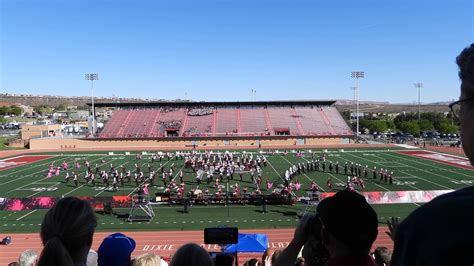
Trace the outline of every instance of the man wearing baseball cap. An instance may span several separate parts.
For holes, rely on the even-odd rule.
[[[337,193],[333,196],[325,199],[318,205],[316,215],[307,215],[303,216],[295,231],[294,237],[287,248],[281,253],[274,265],[292,265],[302,247],[304,246],[303,255],[308,264],[316,264],[321,265],[322,258],[317,257],[317,251],[314,247],[321,243],[324,245],[329,253],[329,259],[325,262],[325,266],[347,265],[358,266],[376,266],[373,260],[369,255],[370,249],[378,234],[378,223],[377,214],[367,202],[363,196],[355,192],[345,190]]]
[[[340,191],[332,197],[324,199],[317,207],[317,212],[322,225],[321,232],[322,242],[328,250],[330,254],[330,259],[326,262],[325,266],[346,265],[375,265],[373,260],[369,255],[371,247],[377,236],[378,232],[378,222],[377,215],[371,206],[369,205],[364,197],[356,192],[346,191]]]
[[[128,237],[121,233],[116,233],[106,237],[102,242],[98,250],[98,266],[126,266],[130,265],[131,255],[134,250],[136,246],[135,242],[132,238]]]

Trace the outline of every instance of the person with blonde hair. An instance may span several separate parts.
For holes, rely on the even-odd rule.
[[[158,256],[158,255],[150,253],[145,253],[135,258],[135,259],[133,262],[133,266],[166,266],[169,265]]]

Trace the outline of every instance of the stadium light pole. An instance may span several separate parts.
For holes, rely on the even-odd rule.
[[[356,112],[356,93],[357,87],[353,87],[355,86],[349,88],[354,91],[353,98],[353,111]],[[351,128],[353,125],[352,126],[353,121],[352,114],[350,117],[351,123]]]
[[[98,74],[94,73],[87,73],[89,74],[85,74],[85,80],[90,80],[91,82],[91,90],[92,96],[91,100],[92,110],[92,134],[94,137],[95,133],[95,115],[94,96],[94,88],[93,86],[94,80],[98,80]]]
[[[423,83],[414,83],[415,88],[418,88],[418,122],[421,122],[421,104],[420,100],[421,92],[421,88],[423,88]]]
[[[365,72],[363,71],[352,71],[351,73],[351,77],[356,79],[356,136],[359,137],[359,79],[364,78],[365,74]]]

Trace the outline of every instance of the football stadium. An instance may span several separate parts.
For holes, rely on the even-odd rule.
[[[402,219],[415,209],[437,196],[472,185],[472,168],[467,158],[407,145],[360,144],[331,101],[300,101],[296,102],[186,103],[102,103],[98,106],[117,108],[97,137],[73,138],[40,138],[30,140],[30,150],[12,151],[1,160],[0,188],[1,200],[0,225],[4,233],[34,233],[39,231],[44,214],[62,197],[73,196],[89,202],[97,214],[97,232],[130,232],[137,241],[136,253],[156,252],[163,256],[170,256],[179,246],[190,240],[204,244],[201,229],[209,227],[236,227],[245,232],[268,232],[270,247],[281,250],[288,245],[292,232],[302,215],[315,212],[315,206],[323,199],[343,190],[350,189],[360,192],[377,212],[380,232],[375,244],[393,247],[385,233],[387,220],[396,217]],[[2,256],[3,262],[12,261],[19,251],[13,249]],[[32,241],[24,244],[40,249],[40,241]],[[218,245],[208,245],[209,251],[220,251]],[[168,238],[170,233],[183,236],[180,240]],[[146,232],[156,232],[158,237],[147,238]],[[241,255],[241,260],[255,255]]]
[[[0,11],[0,265],[19,266],[359,266],[474,266],[474,86],[473,1],[349,1],[267,0],[263,1],[185,0],[93,0],[71,1],[37,0],[1,0]]]

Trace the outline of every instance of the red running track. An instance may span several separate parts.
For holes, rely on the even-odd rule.
[[[123,232],[128,236],[134,238],[137,244],[136,248],[133,254],[135,256],[145,253],[154,253],[165,258],[169,258],[181,245],[191,242],[203,244],[203,231],[155,231],[153,232]],[[19,233],[17,234],[7,234],[12,236],[12,244],[5,246],[0,246],[0,265],[6,265],[11,262],[16,261],[22,251],[30,248],[35,250],[40,253],[42,246],[40,238],[38,233]],[[250,230],[241,230],[242,233],[260,233],[267,234],[269,238],[269,245],[273,250],[282,249],[287,246],[293,235],[295,229],[254,229]],[[388,247],[391,251],[393,248],[393,244],[391,240],[385,233],[387,227],[380,227],[378,237],[373,247],[382,246]],[[96,232],[94,236],[93,245],[93,249],[97,249],[103,239],[112,232]],[[239,254],[239,264],[241,265],[247,260],[251,258],[256,258],[260,259],[261,254],[247,254]],[[202,245],[209,251],[219,251],[218,245]],[[0,236],[2,239],[5,234]]]

